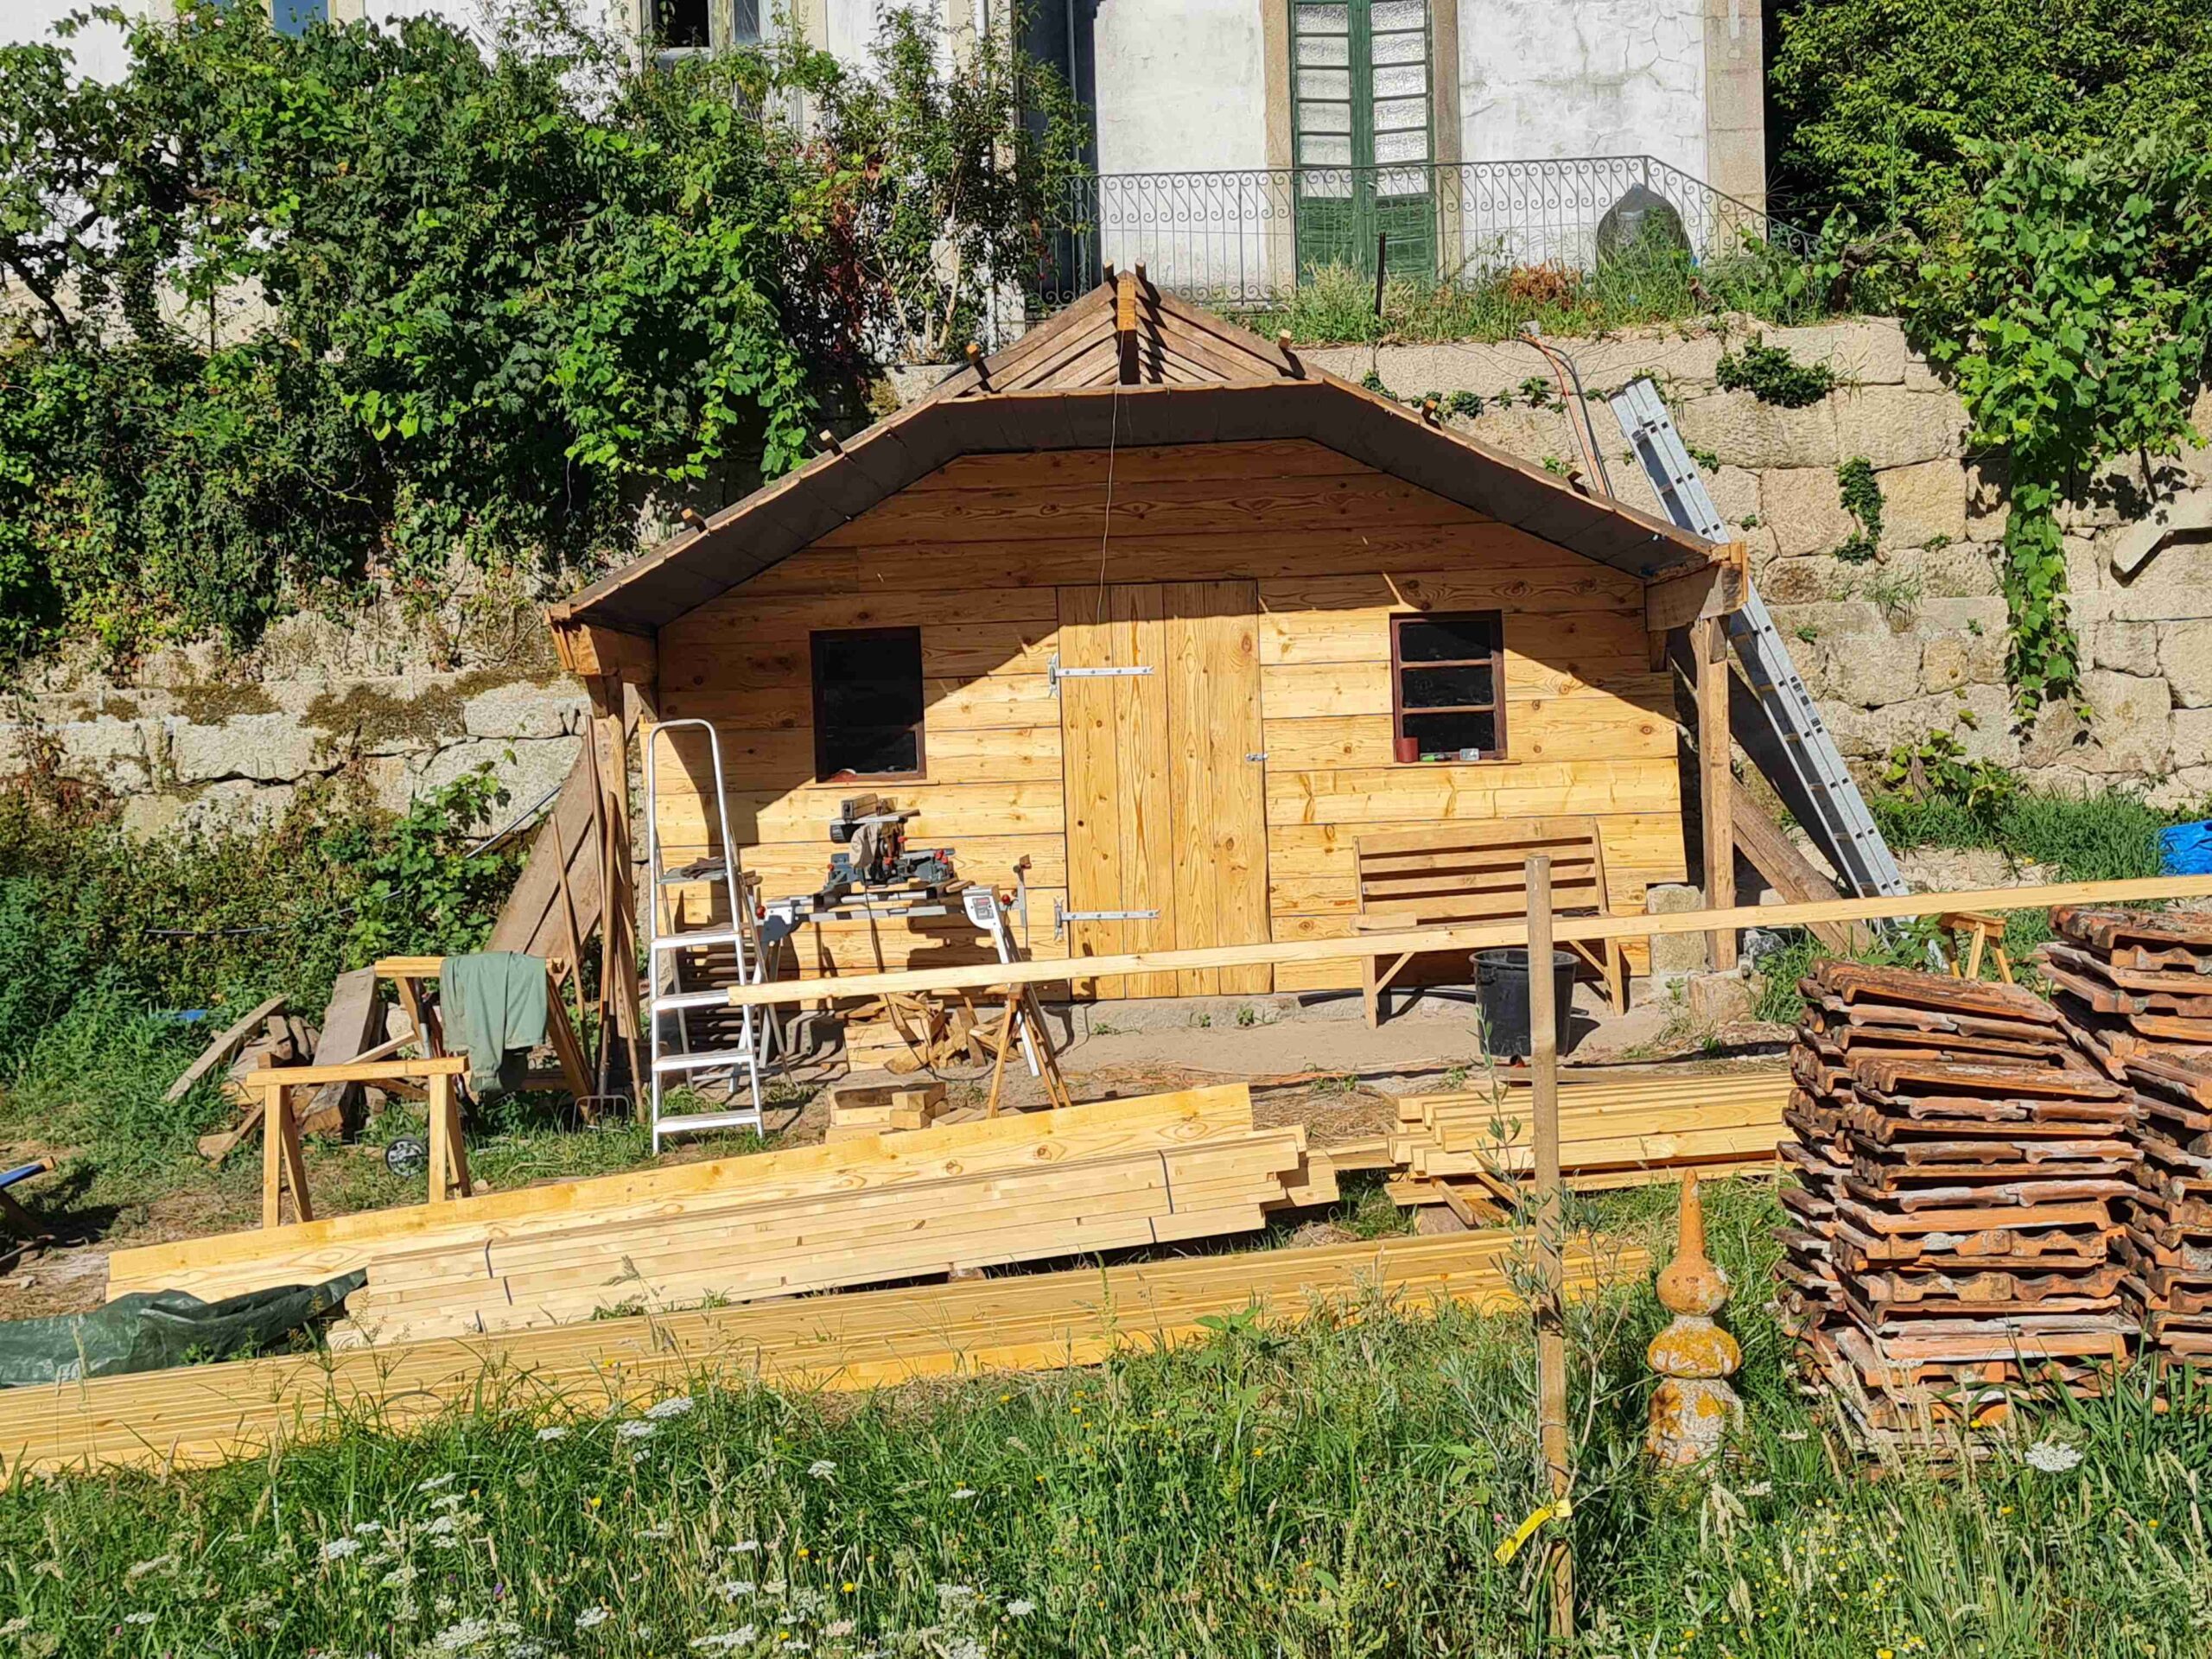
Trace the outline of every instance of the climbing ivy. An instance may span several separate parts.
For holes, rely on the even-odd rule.
[[[1761,402],[1787,408],[1802,408],[1817,402],[1834,388],[1835,378],[1825,365],[1799,363],[1786,348],[1755,340],[1719,359],[1716,378],[1722,389],[1748,391]]]
[[[1873,558],[1878,550],[1884,523],[1884,498],[1870,461],[1864,456],[1848,459],[1836,469],[1840,503],[1857,522],[1859,527],[1836,550],[1836,556],[1849,563],[1864,563]]]
[[[2131,457],[2146,483],[2152,459],[2196,441],[2188,414],[2204,373],[2212,306],[2212,162],[2202,145],[2147,144],[2129,151],[2062,159],[2032,148],[1974,149],[1989,179],[1957,230],[1931,245],[1910,296],[1909,321],[1931,360],[1948,370],[1972,418],[1975,444],[2005,451],[2012,476],[2001,579],[2012,632],[2007,672],[2021,713],[2079,693],[2079,648],[2068,607],[2066,552],[2059,512],[2115,487],[2105,471],[2118,458]]]

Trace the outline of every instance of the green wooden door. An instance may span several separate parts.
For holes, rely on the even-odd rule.
[[[1298,263],[1301,277],[1325,265],[1342,265],[1373,276],[1378,237],[1383,235],[1389,274],[1432,278],[1436,275],[1436,228],[1432,173],[1430,34],[1427,0],[1293,0],[1294,177]]]

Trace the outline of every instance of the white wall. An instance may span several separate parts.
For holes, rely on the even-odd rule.
[[[1099,169],[1105,173],[1266,167],[1266,84],[1261,4],[1282,4],[1285,0],[1099,0],[1095,39]]]
[[[1462,0],[1459,23],[1463,159],[1471,161],[1650,154],[1699,178],[1707,175],[1703,9],[1699,0]]]
[[[73,53],[77,71],[105,81],[121,80],[128,67],[122,29],[104,22],[91,22],[67,41],[56,41],[54,27],[69,14],[87,9],[87,0],[0,0],[0,41],[10,44],[59,43]],[[142,15],[153,11],[160,0],[120,0],[124,11]]]

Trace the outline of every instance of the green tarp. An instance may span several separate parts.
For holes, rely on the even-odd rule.
[[[346,1296],[365,1282],[366,1273],[358,1270],[318,1285],[296,1285],[250,1293],[211,1303],[180,1290],[129,1294],[91,1313],[0,1323],[0,1389],[162,1370],[183,1363],[233,1357],[248,1350],[272,1345],[294,1330],[341,1306]]]

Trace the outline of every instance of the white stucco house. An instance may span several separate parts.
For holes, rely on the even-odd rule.
[[[1439,275],[1552,260],[1587,266],[1604,214],[1638,185],[1674,206],[1694,245],[1718,246],[1764,221],[1765,156],[1760,0],[934,0],[950,41],[1019,27],[1028,52],[1061,67],[1091,113],[1090,152],[1099,183],[1084,216],[1096,227],[1046,280],[1071,292],[1090,286],[1103,262],[1145,263],[1155,282],[1220,301],[1259,296],[1324,264],[1372,270],[1378,252],[1393,273]],[[710,49],[785,29],[855,64],[866,62],[887,0],[585,0],[624,32],[654,33],[671,49]],[[263,0],[279,29],[431,12],[471,28],[503,0]],[[0,37],[36,38],[82,0],[17,0],[0,8]],[[95,26],[74,42],[79,62],[94,73],[121,73],[116,31]],[[138,9],[165,9],[173,0],[124,0]]]

